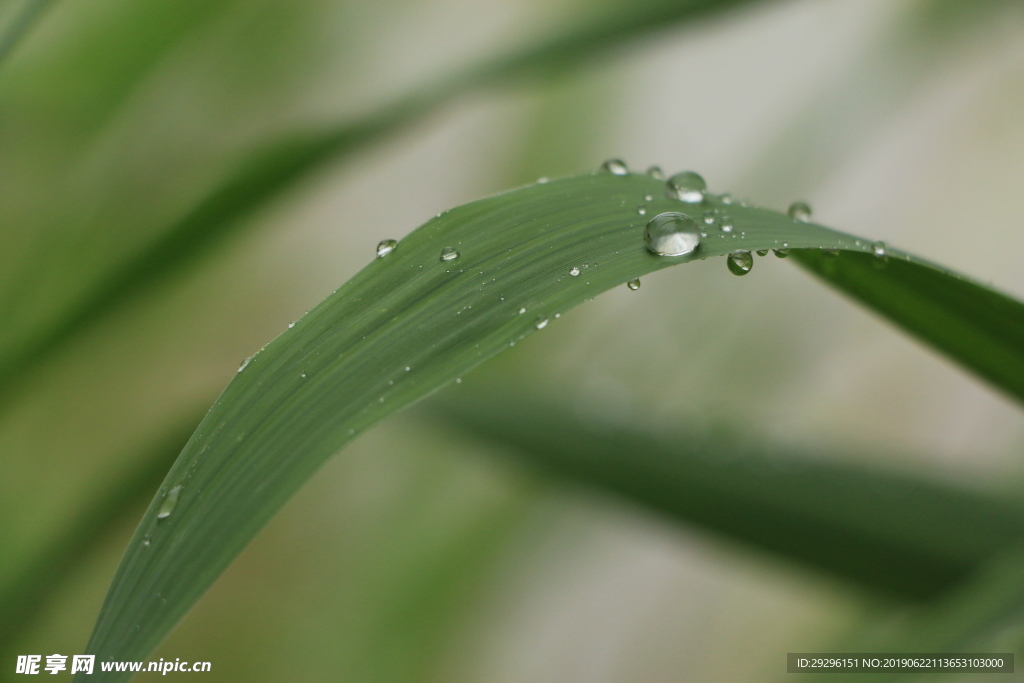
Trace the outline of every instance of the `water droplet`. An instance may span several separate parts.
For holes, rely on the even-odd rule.
[[[625,163],[619,159],[610,159],[602,163],[601,170],[608,173],[619,176],[623,176],[628,174],[628,169]]]
[[[627,282],[627,287],[631,290],[635,291],[639,289],[641,285],[641,282],[639,278],[637,278]]]
[[[569,272],[571,276],[575,277],[579,275],[580,274],[580,270],[579,268],[574,266],[575,267],[571,268]]]
[[[763,257],[767,255],[769,250],[767,249],[760,249],[756,251],[756,252],[758,256]]]
[[[653,200],[653,196],[651,194],[647,194],[645,195],[644,196],[644,200],[649,202]]]
[[[653,165],[648,168],[646,172],[649,176],[658,180],[664,180],[665,176],[661,168],[657,165]]]
[[[536,182],[539,184],[545,184],[549,182],[549,178],[547,177],[540,177]]]
[[[641,205],[637,207],[637,211],[639,215],[645,215],[646,213],[646,207],[645,207]]]
[[[720,200],[723,204],[730,205],[733,203],[733,199],[730,193],[724,193],[720,198]]]
[[[794,220],[800,222],[807,222],[811,219],[812,211],[811,207],[806,202],[798,201],[792,203],[787,210],[787,215]]]
[[[826,248],[821,250],[821,251],[824,256],[834,258],[839,256],[839,250],[832,248]]]
[[[526,308],[525,307],[521,307],[518,312],[519,314],[523,314],[526,312]]]
[[[384,239],[378,243],[376,250],[377,257],[381,258],[391,253],[396,247],[398,243],[393,239]]]
[[[147,547],[151,544],[151,539],[148,535],[144,537],[142,541],[142,545]]]
[[[253,357],[249,357],[244,360],[240,365],[237,371],[239,373],[241,373],[247,366],[251,361]]]
[[[165,519],[171,515],[176,506],[183,487],[178,485],[169,490],[165,495],[156,515],[157,519]]]
[[[296,323],[294,322],[290,322],[287,327],[290,329],[294,328],[294,327]]]
[[[727,222],[723,222],[720,226],[721,231],[725,233],[731,233],[733,229],[732,223]]]
[[[548,318],[541,316],[536,319],[534,325],[536,329],[540,330],[547,326],[549,321]]]
[[[774,255],[779,258],[784,258],[788,257],[789,253],[789,249],[776,248],[778,249],[774,249]]]
[[[708,225],[712,225],[715,223],[716,219],[715,213],[712,211],[706,211],[703,216],[703,222]]]
[[[440,257],[440,261],[450,261],[456,259],[461,255],[454,247],[447,246],[449,247],[445,247],[441,250]]]
[[[887,244],[883,241],[876,241],[872,243],[872,251],[875,256],[881,258],[887,258]]]
[[[456,378],[455,381],[455,383],[460,384],[462,383],[462,378]]]
[[[674,175],[668,180],[669,196],[687,203],[700,203],[704,201],[706,188],[706,183],[700,175],[691,171],[686,171]]]
[[[406,372],[411,371],[411,367],[407,366],[406,365],[405,370]]]
[[[682,256],[691,253],[696,250],[700,241],[698,224],[687,215],[675,212],[665,212],[656,216],[647,224],[644,234],[644,241],[647,249],[656,254],[666,256]]]
[[[753,265],[753,257],[749,251],[737,250],[728,255],[727,262],[728,268],[734,275],[741,276],[749,273]]]

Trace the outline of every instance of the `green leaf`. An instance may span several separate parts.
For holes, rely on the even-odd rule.
[[[158,519],[159,497],[151,504],[119,567],[88,650],[103,659],[140,660],[168,632],[263,525],[321,463],[356,434],[533,333],[543,320],[557,326],[556,316],[580,302],[645,273],[698,258],[726,255],[735,248],[818,247],[858,249],[855,238],[762,209],[730,205],[736,227],[731,237],[709,236],[696,254],[674,258],[654,256],[643,245],[643,230],[650,217],[663,211],[689,210],[689,205],[667,198],[665,183],[644,175],[616,176],[604,173],[534,185],[466,205],[441,215],[407,236],[389,256],[377,259],[248,362],[212,408],[161,487],[161,496],[181,485],[178,502],[167,519]],[[456,247],[462,255],[453,261],[440,261],[442,247]],[[707,208],[724,206],[709,196]],[[639,204],[647,205],[647,216],[636,212]]]
[[[830,258],[814,252],[796,254],[799,263],[840,290],[865,304],[1019,400],[1024,400],[1024,304],[1018,301],[938,266],[901,254],[884,262],[865,254],[844,253],[838,258]]]
[[[649,272],[695,259],[726,255],[737,249],[842,249],[871,256],[871,245],[851,236],[760,208],[725,203],[712,195],[699,207],[668,198],[665,183],[648,176],[601,173],[530,186],[452,209],[414,231],[390,254],[373,262],[245,364],[219,398],[175,464],[150,507],[131,542],[114,579],[88,649],[102,660],[139,660],[149,653],[274,513],[321,464],[355,435],[556,320],[560,313],[608,289]],[[712,227],[696,252],[680,257],[658,257],[644,248],[643,233],[649,217],[665,211],[703,212],[728,210],[735,228],[727,234]],[[462,253],[456,260],[440,260],[442,249],[451,247]],[[124,679],[124,675],[101,674],[102,680]]]
[[[967,578],[1009,544],[1024,541],[1024,509],[1006,500],[931,480],[842,461],[817,459],[782,448],[685,433],[655,436],[605,420],[583,421],[558,406],[540,403],[500,390],[448,397],[429,406],[452,427],[464,429],[559,476],[612,491],[687,524],[697,525],[724,537],[824,571],[891,597],[914,600],[931,598]]]
[[[101,277],[88,289],[78,294],[68,312],[13,349],[0,350],[0,402],[8,398],[33,367],[120,303],[190,264],[253,223],[245,220],[329,161],[347,156],[417,121],[453,99],[476,88],[522,78],[543,76],[646,33],[734,8],[754,0],[659,0],[647,3],[614,3],[609,9],[589,15],[565,29],[537,39],[534,45],[445,77],[362,118],[323,129],[282,134],[239,159],[231,173],[138,254]]]

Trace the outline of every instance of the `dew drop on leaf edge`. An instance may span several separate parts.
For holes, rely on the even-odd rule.
[[[687,203],[698,204],[704,201],[707,186],[703,178],[698,174],[692,171],[685,171],[674,175],[668,181],[668,192],[670,197]]]
[[[661,168],[657,165],[653,165],[647,168],[646,174],[651,177],[658,180],[664,180],[665,176]]]
[[[691,253],[696,250],[700,242],[699,226],[692,218],[684,214],[676,212],[665,212],[656,216],[649,221],[644,232],[644,242],[648,250],[655,254],[663,256],[683,256]]]
[[[541,316],[537,318],[534,324],[535,328],[538,330],[545,328],[549,322],[549,318]]]
[[[740,276],[746,275],[752,269],[753,263],[753,257],[749,251],[742,250],[738,250],[729,254],[727,261],[729,271],[735,275]]]
[[[378,258],[382,258],[393,252],[398,243],[393,239],[384,239],[379,242],[376,249],[376,254]]]
[[[639,278],[635,278],[635,279],[628,281],[627,284],[628,289],[635,291],[639,289],[641,285],[641,282]]]
[[[624,176],[628,174],[628,168],[624,161],[615,158],[606,160],[602,165],[600,170],[618,176]]]
[[[807,222],[810,220],[812,213],[812,209],[806,202],[800,201],[791,203],[787,210],[787,215],[792,219],[799,222]]]
[[[170,516],[176,507],[182,489],[182,485],[178,485],[168,490],[163,499],[156,515],[157,519],[164,519]]]

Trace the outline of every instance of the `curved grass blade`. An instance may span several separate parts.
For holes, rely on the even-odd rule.
[[[0,405],[36,365],[118,304],[188,265],[236,233],[251,225],[245,219],[331,160],[349,155],[433,112],[446,102],[478,87],[524,77],[541,76],[656,29],[699,19],[755,0],[660,0],[644,4],[624,3],[547,38],[530,47],[449,76],[360,119],[326,129],[280,136],[239,160],[234,171],[149,246],[82,294],[69,313],[17,348],[0,352]]]
[[[865,304],[920,339],[931,345],[1017,399],[1024,402],[1024,304],[1016,300],[943,268],[900,252],[889,251],[889,257],[884,261],[867,254],[846,252],[831,258],[815,251],[795,254],[799,263],[840,290]]]
[[[733,540],[824,571],[886,596],[907,600],[930,599],[972,576],[982,565],[1010,545],[1024,542],[1024,509],[1012,502],[935,481],[833,460],[823,461],[786,450],[683,433],[655,437],[631,428],[598,421],[583,422],[567,410],[505,393],[472,392],[429,406],[451,425],[497,445],[514,449],[517,455],[559,476],[607,489],[687,524],[693,524]]]
[[[645,273],[699,258],[725,255],[739,247],[757,249],[780,247],[867,249],[853,237],[757,208],[730,205],[735,231],[707,238],[693,255],[659,258],[645,249],[642,235],[649,217],[664,211],[692,211],[692,206],[666,197],[666,184],[648,176],[601,173],[530,186],[452,209],[409,234],[390,255],[377,259],[246,363],[212,408],[176,462],[136,531],[116,574],[88,649],[102,660],[139,660],[149,653],[283,503],[327,459],[356,434],[556,320],[560,312]],[[439,257],[446,246],[460,251],[459,257],[445,262]],[[99,673],[100,680],[124,680],[126,673]],[[725,206],[709,196],[702,210]],[[646,204],[646,215],[637,214],[637,204]]]

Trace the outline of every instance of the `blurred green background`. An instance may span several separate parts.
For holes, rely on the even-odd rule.
[[[636,167],[699,170],[712,187],[777,209],[805,198],[821,223],[892,243],[1024,298],[1019,180],[1024,176],[1024,6],[1010,0],[842,0],[750,2],[686,25],[664,25],[585,60],[461,95],[380,141],[318,171],[184,268],[138,291],[30,366],[26,352],[55,321],[72,315],[109,272],[141,252],[227,173],[240,154],[273,137],[364,117],[467,66],[538,40],[585,17],[629,7],[618,0],[377,0],[95,0],[53,3],[0,64],[0,369],[0,585],[10,591],[46,555],[65,547],[70,568],[6,635],[2,677],[10,677],[10,653],[81,653],[124,545],[167,464],[241,362],[370,260],[379,239],[400,238],[439,211],[537,178],[590,171],[612,155]],[[153,657],[212,661],[212,681],[760,681],[782,679],[786,652],[826,650],[901,607],[845,583],[677,524],[603,492],[555,479],[433,415],[426,405],[379,425],[329,463],[260,535]],[[528,394],[590,419],[656,433],[680,430],[877,464],[981,490],[1020,495],[1024,423],[1018,406],[784,261],[764,258],[741,280],[714,259],[645,276],[641,291],[612,290],[475,372],[447,391]],[[158,478],[109,525],[72,548],[82,521],[152,469]],[[0,12],[8,27],[32,2],[6,0]]]

